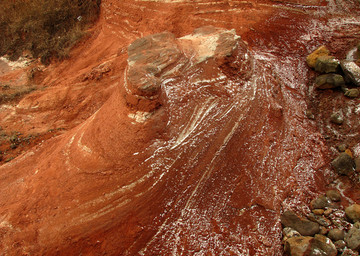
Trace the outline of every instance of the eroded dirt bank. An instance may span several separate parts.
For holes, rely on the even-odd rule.
[[[311,74],[305,62],[305,56],[320,44],[327,44],[331,51],[342,56],[359,40],[360,23],[358,2],[289,1],[285,2],[259,1],[123,1],[103,0],[100,21],[92,30],[92,36],[75,49],[70,59],[43,69],[37,83],[42,88],[26,96],[15,106],[1,106],[1,128],[28,135],[34,132],[42,133],[61,128],[61,134],[32,148],[0,168],[0,210],[1,250],[4,255],[138,255],[282,255],[280,213],[287,209],[306,213],[309,201],[324,190],[327,184],[338,178],[328,166],[332,155],[318,122],[308,119],[304,113],[310,107],[308,99]],[[135,39],[169,30],[174,36],[168,46],[175,54],[179,69],[164,70],[169,72],[155,90],[140,96],[158,96],[158,103],[140,105],[128,96],[129,70],[127,48]],[[225,50],[207,52],[213,45],[213,37],[201,37],[200,44],[191,35],[195,28],[211,25],[229,30],[238,43],[228,55]],[[360,131],[353,131],[353,145],[356,149]],[[2,77],[2,82],[20,74],[14,72]],[[205,41],[211,47],[201,49]]]

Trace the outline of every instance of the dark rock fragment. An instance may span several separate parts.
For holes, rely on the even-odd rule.
[[[341,200],[341,195],[339,191],[335,190],[329,190],[327,191],[326,192],[326,196],[332,201],[337,202]]]
[[[347,91],[343,94],[346,96],[350,98],[356,98],[360,95],[360,91],[358,89],[354,88],[350,89],[346,90]]]
[[[345,209],[345,213],[347,218],[351,220],[351,221],[355,223],[356,222],[360,221],[360,205],[358,204],[355,204],[351,205]]]
[[[319,197],[315,199],[313,199],[310,203],[310,208],[313,209],[324,209],[330,205],[330,203],[329,199],[325,196],[324,195]]]
[[[333,123],[340,125],[342,124],[344,120],[342,115],[339,113],[333,113],[330,118],[330,121]]]
[[[332,241],[334,241],[343,240],[345,235],[345,234],[344,230],[338,229],[333,229],[329,231],[328,236]]]
[[[319,56],[316,61],[315,67],[315,71],[322,73],[334,73],[338,71],[339,70],[340,62],[339,60],[332,56]]]
[[[360,248],[360,229],[354,227],[349,230],[349,232],[345,235],[345,239],[344,239],[346,243],[349,248],[355,250],[359,250]]]
[[[335,170],[337,172],[340,174],[348,175],[355,171],[355,164],[353,159],[346,153],[341,153],[338,157],[334,159],[331,163],[332,166]]]
[[[341,75],[337,74],[329,73],[331,74],[326,74],[318,76],[315,80],[315,87],[318,89],[330,89],[343,86],[345,85],[345,83],[344,79]]]
[[[281,222],[284,227],[290,227],[298,231],[301,235],[306,236],[311,236],[319,232],[319,224],[300,217],[295,214],[294,212],[290,211],[285,211],[281,217]]]

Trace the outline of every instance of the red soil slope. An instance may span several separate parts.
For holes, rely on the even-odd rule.
[[[62,135],[45,141],[0,168],[0,246],[2,255],[205,255],[282,255],[279,216],[282,211],[289,208],[299,211],[306,211],[306,203],[336,177],[328,167],[328,152],[314,122],[304,117],[309,79],[304,57],[317,46],[326,43],[334,52],[354,42],[358,36],[360,18],[356,15],[357,1],[337,5],[316,0],[279,2],[267,1],[158,1],[103,0],[100,20],[93,29],[91,37],[74,50],[71,58],[61,63],[53,64],[42,71],[41,84],[44,89],[29,94],[15,106],[1,109],[2,127],[27,134],[61,128],[65,129]],[[146,121],[134,119],[137,109],[128,105],[124,86],[128,45],[137,38],[167,30],[177,38],[192,33],[194,29],[206,25],[234,29],[248,44],[247,49],[253,61],[251,65],[251,79],[246,80],[239,73],[210,62],[181,74],[169,84],[164,84],[161,105]]]

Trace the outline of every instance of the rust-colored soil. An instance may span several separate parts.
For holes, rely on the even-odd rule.
[[[321,44],[327,44],[334,54],[344,54],[341,49],[352,47],[359,38],[359,6],[356,0],[337,3],[311,0],[299,1],[173,1],[102,0],[100,20],[90,31],[91,35],[74,49],[69,60],[49,66],[33,73],[34,63],[28,68],[12,71],[0,61],[0,83],[12,81],[11,86],[26,87],[30,81],[24,75],[34,74],[32,83],[36,85],[36,90],[0,107],[0,125],[7,136],[17,131],[21,138],[38,135],[27,144],[22,139],[12,151],[9,142],[2,143],[10,158],[20,155],[0,167],[0,255],[252,255],[282,255],[280,213],[290,208],[298,212],[308,212],[307,205],[312,198],[325,190],[328,183],[338,179],[329,166],[332,155],[331,144],[327,145],[324,135],[323,123],[310,120],[304,115],[307,108],[317,109],[317,118],[326,118],[323,100],[310,101],[309,88],[312,76],[305,62],[305,56]],[[246,81],[226,63],[222,66],[210,61],[182,74],[163,87],[160,107],[144,122],[135,121],[136,108],[128,105],[124,85],[127,62],[127,46],[137,38],[167,30],[179,38],[204,25],[209,25],[234,30],[246,43],[253,62],[251,79]],[[343,136],[354,149],[358,148],[359,130],[351,130],[352,122],[341,131],[355,133],[351,138]],[[359,118],[359,112],[352,111],[352,118]],[[358,108],[359,101],[355,99],[351,104]]]

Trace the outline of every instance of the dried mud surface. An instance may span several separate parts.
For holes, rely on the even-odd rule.
[[[359,100],[348,101],[337,94],[316,95],[310,89],[313,75],[305,63],[305,56],[320,45],[326,44],[333,53],[342,56],[360,39],[359,5],[357,1],[209,1],[129,1],[102,0],[100,20],[91,31],[91,36],[74,50],[69,60],[51,65],[38,71],[35,78],[37,89],[13,104],[2,104],[0,112],[0,125],[5,132],[17,131],[25,137],[33,134],[45,136],[41,143],[24,149],[22,154],[0,167],[0,255],[263,255],[282,255],[280,213],[287,209],[307,213],[310,200],[325,190],[328,184],[347,186],[351,181],[339,181],[329,166],[335,144],[344,139],[359,153]],[[248,49],[253,59],[251,77],[245,84],[240,75],[214,65],[210,71],[206,65],[190,70],[170,83],[161,86],[166,95],[160,107],[145,120],[126,101],[124,83],[127,64],[127,46],[137,38],[165,31],[171,32],[178,38],[192,33],[194,29],[205,25],[233,29],[248,45]],[[333,104],[330,97],[334,97],[343,106],[352,109],[344,131],[337,127],[326,128],[327,105]],[[26,78],[32,67],[13,71],[0,61],[0,81],[23,87],[29,82]],[[307,108],[313,109],[318,120],[308,120],[304,114]],[[353,187],[348,199],[344,204],[359,200]],[[352,135],[332,139],[335,132],[343,132]],[[52,131],[57,131],[55,137],[46,135]]]

